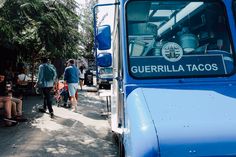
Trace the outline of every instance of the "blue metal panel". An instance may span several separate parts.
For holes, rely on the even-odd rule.
[[[127,156],[138,157],[149,157],[153,156],[157,157],[159,156],[158,143],[156,131],[153,121],[148,108],[145,104],[146,104],[145,100],[142,93],[141,89],[137,89],[130,94],[127,99],[127,106],[125,114],[126,120],[126,127],[124,135],[124,142],[126,153]]]
[[[182,157],[187,156],[218,156],[229,155],[236,156],[236,93],[231,91],[236,91],[236,84],[232,85],[222,84],[223,85],[207,86],[180,86],[175,89],[155,88],[137,88],[127,97],[126,118],[125,147],[129,156],[146,156],[145,152],[150,156],[174,157],[177,154]],[[160,150],[157,148],[159,143]]]
[[[233,85],[227,85],[200,87],[199,86],[188,88],[190,87],[182,87],[178,89],[142,89],[146,102],[147,103],[156,126],[159,141],[161,156],[167,157],[171,157],[178,153],[181,156],[209,156],[236,155],[236,101],[236,93],[232,92],[236,90],[235,84]]]

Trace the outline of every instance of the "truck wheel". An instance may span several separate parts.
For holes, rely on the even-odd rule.
[[[125,157],[125,153],[124,148],[122,136],[118,134],[113,132],[112,136],[115,143],[118,147],[118,156],[121,157]]]
[[[99,89],[102,89],[102,85],[100,83],[99,85]]]
[[[119,140],[119,146],[118,144],[119,148],[118,147],[119,151],[118,154],[119,152],[119,157],[125,157],[125,151],[122,138],[121,136]]]

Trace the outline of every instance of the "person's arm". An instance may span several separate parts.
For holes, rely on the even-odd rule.
[[[43,77],[43,66],[41,65],[40,64],[39,68],[37,80],[36,85],[38,85],[42,83]]]
[[[76,67],[77,71],[77,77],[79,80],[80,76],[80,70],[77,68]]]
[[[67,82],[68,78],[68,69],[66,68],[64,72],[64,86]]]
[[[56,81],[57,79],[57,74],[56,69],[54,65],[52,65],[54,74],[54,76],[53,80]]]
[[[32,78],[27,75],[26,76],[25,81],[31,81]]]

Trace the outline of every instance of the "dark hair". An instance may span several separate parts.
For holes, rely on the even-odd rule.
[[[5,73],[6,74],[4,70],[1,69],[0,71],[0,75],[4,75],[5,77]]]
[[[42,63],[47,63],[48,62],[48,58],[44,57],[41,59]]]
[[[85,70],[85,66],[83,65],[82,64],[79,68],[82,74],[83,70],[84,68]]]
[[[69,59],[67,62],[67,63],[74,64],[74,59]]]

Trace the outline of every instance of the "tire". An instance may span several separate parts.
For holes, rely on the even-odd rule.
[[[119,146],[118,148],[119,150],[118,149],[119,157],[125,157],[125,151],[123,143],[123,140],[121,136],[120,135],[119,141],[119,145],[117,146]]]
[[[115,143],[118,147],[118,157],[125,157],[125,150],[124,152],[125,149],[124,148],[122,135],[118,134],[113,132],[112,135],[113,139]]]
[[[100,89],[102,89],[102,85],[100,83],[98,87]]]

